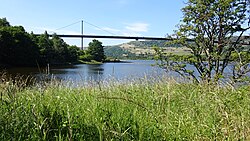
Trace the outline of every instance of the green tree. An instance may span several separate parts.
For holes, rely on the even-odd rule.
[[[38,62],[41,65],[46,65],[47,63],[54,64],[63,64],[71,62],[77,62],[79,57],[82,53],[78,48],[74,46],[70,46],[63,41],[60,37],[55,34],[54,33],[51,39],[46,31],[41,36],[37,36],[32,33],[28,34],[22,26],[11,26],[5,18],[1,19],[0,17],[0,65],[9,66],[36,66]]]
[[[0,27],[10,27],[10,25],[6,18],[0,18]]]
[[[66,58],[68,51],[68,46],[64,40],[60,38],[60,37],[55,34],[53,34],[52,37],[51,41],[53,45],[53,49],[52,47],[53,52],[52,55],[53,53],[52,57],[53,57],[52,59],[54,63],[63,63],[67,62],[67,58]]]
[[[46,30],[45,33],[39,36],[38,39],[38,46],[41,58],[41,62],[46,64],[51,62],[52,58],[54,54],[53,53],[53,45],[50,39],[49,40],[49,36]]]
[[[39,53],[38,49],[36,45],[33,41],[30,36],[24,29],[22,26],[10,26],[6,19],[0,21],[5,21],[0,23],[4,23],[6,24],[1,24],[0,29],[0,64],[2,64],[10,66],[32,66],[36,64],[36,62],[39,58]]]
[[[45,33],[37,38],[39,39],[37,40],[40,52],[40,55],[42,59],[42,61],[41,61],[43,65],[48,63],[53,65],[54,64],[61,64],[74,63],[78,61],[79,57],[82,53],[78,47],[74,46],[70,46],[61,38],[55,34],[52,35],[52,38],[49,38],[49,36],[47,32],[45,30]]]
[[[69,62],[77,62],[79,60],[79,56],[83,54],[83,52],[84,51],[80,50],[81,49],[76,46],[68,46],[68,50],[67,59]]]
[[[88,48],[87,53],[90,57],[88,58],[91,60],[93,60],[101,62],[105,60],[104,50],[102,44],[103,43],[95,39],[93,41],[89,43],[89,47]]]
[[[244,47],[240,44],[242,41],[244,33],[249,29],[249,6],[250,8],[249,0],[188,0],[187,5],[182,9],[184,16],[174,37],[176,39],[178,39],[171,43],[175,43],[180,44],[189,48],[192,50],[192,56],[184,62],[177,61],[173,60],[171,56],[166,56],[161,66],[169,70],[176,71],[183,75],[186,74],[192,77],[197,81],[217,82],[223,75],[226,67],[229,65],[232,52],[237,52],[238,59],[234,67],[233,72],[238,75],[234,75],[234,80],[244,77],[249,70],[249,60],[240,55]],[[186,69],[186,63],[192,64],[197,70],[200,78],[194,75],[194,71]],[[158,48],[157,52],[158,56],[162,53]],[[190,43],[190,38],[194,40],[194,42]]]

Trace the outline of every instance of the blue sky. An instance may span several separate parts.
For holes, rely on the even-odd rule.
[[[182,15],[181,8],[185,6],[184,1],[186,0],[2,0],[0,7],[0,18],[6,17],[9,22],[13,25],[22,25],[28,32],[32,31],[35,33],[42,33],[46,30],[50,33],[56,32],[58,34],[81,34],[81,20],[84,20],[84,34],[107,35],[144,36],[164,37],[168,34],[172,34],[177,25],[181,19]],[[127,40],[101,39],[97,39],[103,42],[103,45],[109,45],[127,42]],[[68,44],[80,46],[80,39],[69,39],[63,38]],[[90,39],[85,39],[84,42],[85,46],[89,43]],[[73,23],[76,23],[66,28],[61,28]],[[90,24],[96,25],[94,27]]]

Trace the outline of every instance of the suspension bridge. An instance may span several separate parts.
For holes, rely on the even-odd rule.
[[[86,38],[93,38],[98,39],[96,38],[101,38],[106,39],[104,38],[113,39],[132,39],[137,41],[140,40],[162,40],[169,41],[174,40],[173,38],[159,37],[150,37],[132,36],[122,36],[116,35],[113,33],[101,28],[100,27],[93,24],[84,20],[83,20],[76,22],[63,27],[59,28],[52,32],[54,32],[60,30],[64,28],[66,28],[75,24],[79,24],[77,23],[81,22],[81,34],[77,35],[73,35],[57,34],[57,36],[64,38],[81,38],[81,48],[83,51],[83,39]],[[86,23],[92,26],[108,33],[113,35],[88,35],[83,33],[84,29],[84,23]],[[243,45],[250,45],[250,42],[244,42],[240,44]],[[188,39],[188,41],[192,42],[195,40],[191,39]],[[54,34],[49,34],[50,37],[54,36],[52,35]],[[42,34],[36,34],[35,35],[39,36]],[[245,37],[250,38],[250,36],[247,36]],[[218,43],[217,41],[214,43]]]

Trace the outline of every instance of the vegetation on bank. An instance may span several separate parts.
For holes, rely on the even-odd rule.
[[[87,50],[83,52],[84,53],[80,56],[80,60],[88,62],[104,62],[106,58],[104,54],[104,50],[103,47],[102,42],[99,41],[95,39],[93,41],[89,43],[89,46]]]
[[[171,81],[165,81],[152,83],[144,80],[140,82],[131,82],[126,85],[112,82],[108,85],[100,84],[86,87],[66,87],[54,81],[31,87],[22,87],[25,85],[16,81],[1,79],[0,88],[1,97],[0,100],[0,140],[250,140],[250,109],[249,105],[250,101],[250,87],[246,86],[235,89],[228,87],[221,87],[212,85],[200,84],[182,84]]]
[[[102,43],[97,40],[93,40],[89,45],[88,49],[84,51],[75,46],[71,46],[67,44],[64,40],[55,34],[53,34],[51,38],[45,30],[45,33],[39,36],[37,36],[32,33],[27,33],[22,26],[11,26],[9,22],[8,22],[6,18],[0,18],[0,66],[10,67],[17,66],[34,66],[38,67],[48,65],[46,64],[55,65],[62,65],[76,63],[80,63],[81,61],[90,62],[93,60],[99,62],[105,61],[105,57],[103,48]]]
[[[32,33],[27,33],[22,26],[11,26],[5,17],[0,20],[0,65],[5,66],[42,66],[48,64],[61,64],[74,63],[78,61],[78,57],[80,54],[80,49],[75,46],[70,46],[67,44],[60,38],[55,34],[50,38],[46,32],[40,36],[36,36]]]

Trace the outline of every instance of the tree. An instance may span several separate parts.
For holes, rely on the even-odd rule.
[[[38,49],[28,33],[26,32],[22,26],[11,26],[7,24],[7,26],[0,26],[0,64],[2,64],[10,66],[32,66],[36,64],[36,62],[39,58],[38,59],[39,55]],[[4,23],[8,23],[6,19],[6,21]]]
[[[55,34],[53,34],[52,37],[51,41],[53,46],[52,50],[53,50],[52,56],[53,58],[52,57],[53,62],[58,63],[63,63],[67,61],[67,58],[66,58],[68,51],[68,46],[64,40],[60,38],[60,37]]]
[[[51,60],[53,56],[53,45],[50,39],[49,40],[49,36],[46,30],[45,33],[39,36],[38,39],[38,46],[41,58],[41,61],[43,65],[51,62]]]
[[[105,60],[104,50],[102,44],[103,43],[95,39],[93,41],[89,43],[89,48],[88,46],[87,54],[89,54],[89,59],[92,60],[98,61],[101,62]]]
[[[10,27],[10,25],[6,18],[0,18],[0,27]]]
[[[7,66],[36,66],[38,62],[40,66],[41,65],[46,65],[47,63],[54,64],[64,64],[78,61],[78,59],[82,52],[76,47],[70,46],[63,41],[60,37],[55,34],[50,39],[47,32],[40,36],[37,36],[32,33],[28,34],[22,26],[11,26],[6,18],[0,19],[0,65]]]
[[[69,62],[77,62],[79,60],[79,56],[82,54],[83,50],[79,50],[81,49],[76,46],[68,46],[68,50],[67,59]]]
[[[249,59],[245,58],[241,55],[244,51],[249,53],[249,50],[244,50],[244,46],[241,45],[244,33],[250,29],[249,9],[250,5],[248,0],[188,0],[187,5],[182,10],[184,15],[178,29],[173,37],[177,39],[172,42],[191,48],[192,56],[183,61],[178,61],[173,60],[173,55],[166,56],[163,60],[162,66],[168,70],[176,71],[183,75],[187,75],[193,78],[197,81],[217,82],[223,75],[226,67],[228,67],[232,53],[236,52],[238,57],[233,68],[234,76],[234,80],[244,77],[246,73],[250,71],[249,64]],[[195,75],[193,70],[188,70],[186,67],[187,62],[188,63],[194,66],[199,74],[200,79]],[[161,49],[156,49],[158,56],[162,55]],[[191,38],[193,42],[190,41]]]

